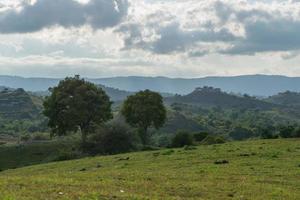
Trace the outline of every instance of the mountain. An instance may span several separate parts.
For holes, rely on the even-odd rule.
[[[276,95],[270,96],[270,97],[266,99],[266,101],[277,104],[288,106],[295,106],[299,107],[300,105],[300,93],[296,92],[286,91],[287,92],[280,93]]]
[[[265,102],[249,96],[248,95],[240,96],[235,95],[226,93],[222,91],[218,88],[208,87],[201,88],[196,88],[192,93],[185,95],[177,95],[173,97],[165,98],[165,101],[170,104],[177,103],[181,103],[195,105],[205,107],[217,107],[229,109],[237,108],[242,109],[268,110],[273,109],[271,108],[277,107],[271,103]]]
[[[141,90],[148,89],[160,92],[166,92],[176,94],[187,94],[193,91],[195,88],[200,87],[209,86],[222,89],[223,91],[237,93],[247,94],[257,96],[270,96],[282,92],[289,90],[291,91],[300,92],[300,77],[295,77],[295,78],[283,76],[255,75],[245,75],[247,76],[223,77],[210,77],[190,79],[175,78],[157,77],[117,77],[111,78],[93,79],[92,81],[97,83],[116,88],[129,91],[137,91]]]
[[[243,94],[245,93],[256,96],[263,96],[265,97],[274,95],[281,92],[287,91],[300,92],[300,77],[273,76],[265,75],[244,75],[246,76],[224,77],[210,77],[189,79],[160,77],[117,77],[93,79],[86,79],[96,84],[127,91],[134,92],[141,90],[148,89],[164,93],[183,94],[187,94],[193,91],[195,88],[200,87],[209,86],[222,89],[223,91]],[[0,85],[13,88],[23,88],[28,91],[44,91],[53,86],[57,85],[60,79],[42,78],[27,78],[12,76],[0,76]]]
[[[27,91],[44,91],[49,89],[47,88],[57,85],[60,80],[61,79],[42,78],[25,78],[17,76],[0,76],[0,85],[12,88],[22,88]]]

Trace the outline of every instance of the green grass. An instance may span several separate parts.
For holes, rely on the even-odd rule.
[[[195,149],[191,148],[158,151],[134,153],[111,156],[94,157],[71,161],[52,163],[4,171],[0,173],[0,199],[13,200],[54,199],[71,200],[130,199],[148,199],[152,200],[159,199],[165,200],[172,199],[220,199],[224,200],[229,199],[249,200],[256,199],[270,199],[274,200],[299,199],[300,195],[300,140],[264,140],[241,142],[236,142],[219,145],[199,146]],[[218,165],[214,163],[218,160],[226,160],[230,163]]]
[[[74,145],[74,142],[69,142],[65,140],[61,141],[57,141],[53,141],[43,142],[38,142],[26,144],[18,145],[14,144],[8,145],[4,145],[0,146],[0,171],[2,170],[21,167],[30,165],[50,162],[58,159],[63,157],[70,156],[72,149]]]

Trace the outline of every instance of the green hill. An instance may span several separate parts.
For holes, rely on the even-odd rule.
[[[35,132],[42,132],[47,130],[47,119],[41,114],[42,108],[43,98],[32,94],[27,92],[22,89],[5,89],[0,92],[0,134],[5,135],[16,136],[20,136],[21,134],[25,134]],[[0,137],[0,143],[4,142],[7,140],[2,140]]]
[[[166,98],[166,102],[171,103],[183,103],[201,106],[204,107],[213,107],[243,109],[249,109],[268,110],[273,108],[277,106],[270,103],[262,101],[246,95],[242,96],[238,96],[221,91],[221,89],[209,87],[204,87],[202,88],[197,88],[191,93],[183,96],[179,95],[173,96],[175,97]]]
[[[3,90],[0,94],[0,117],[2,117],[8,119],[30,119],[35,117],[39,114],[39,110],[37,106],[33,101],[33,100],[29,94],[27,93],[22,89],[19,89],[15,90]]]
[[[287,92],[280,93],[276,95],[272,96],[271,96],[265,100],[267,101],[276,104],[278,104],[288,106],[294,106],[299,107],[300,105],[300,93],[296,92],[286,91]]]
[[[0,199],[7,200],[32,200],[47,199],[52,200],[56,199],[73,200],[135,199],[136,200],[149,199],[153,200],[158,199],[166,200],[177,199],[224,199],[247,199],[251,200],[262,199],[282,200],[280,199],[298,200],[300,195],[300,176],[299,172],[300,162],[300,140],[259,140],[258,141],[236,142],[219,145],[203,146],[192,148],[133,153],[111,156],[94,157],[71,161],[53,163],[0,172]]]

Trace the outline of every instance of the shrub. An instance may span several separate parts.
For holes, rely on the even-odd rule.
[[[53,160],[56,161],[63,161],[77,159],[81,157],[82,156],[81,153],[73,151],[62,151],[60,152],[59,152],[58,156]]]
[[[230,137],[235,140],[243,140],[248,139],[254,136],[254,133],[250,130],[246,128],[240,127],[235,127],[234,130],[231,131],[229,135],[229,137]]]
[[[200,142],[204,140],[209,134],[206,132],[199,132],[201,133],[196,133],[192,136],[194,136],[194,140],[198,142]]]
[[[278,135],[274,134],[274,128],[272,127],[268,127],[270,128],[263,128],[258,131],[260,131],[260,135],[262,139],[274,139],[278,138]]]
[[[152,138],[154,141],[154,145],[160,147],[170,147],[171,145],[171,143],[172,137],[168,135],[161,134],[157,134],[153,137]]]
[[[300,128],[298,128],[296,129],[295,130],[293,134],[293,137],[298,138],[300,138]]]
[[[183,131],[179,131],[179,133],[178,131],[172,141],[172,147],[178,148],[179,147],[183,147],[187,145],[193,145],[194,139],[193,141],[193,137],[190,133]]]
[[[226,142],[225,138],[224,138],[221,136],[209,136],[207,137],[200,143],[206,145],[218,144],[222,144]]]
[[[281,126],[279,129],[279,135],[283,138],[292,138],[293,136],[293,135],[295,128],[296,127],[292,126],[288,125],[290,126]]]
[[[23,142],[28,142],[31,138],[32,137],[28,134],[23,134],[22,136],[21,134],[20,140]]]
[[[115,154],[127,152],[131,151],[136,149],[136,144],[139,143],[137,138],[136,136],[137,134],[127,125],[123,123],[117,123],[113,122],[107,124],[102,127],[99,127],[96,131],[96,132],[90,139],[89,146],[88,148],[91,154]]]

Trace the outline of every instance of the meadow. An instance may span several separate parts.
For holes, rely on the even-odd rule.
[[[206,145],[176,149],[165,149],[157,151],[150,151],[107,156],[92,157],[76,160],[50,163],[15,169],[7,170],[0,172],[0,199],[7,200],[26,200],[39,199],[50,200],[54,199],[71,200],[134,199],[138,200],[151,199],[173,200],[178,199],[255,199],[288,199],[295,200],[300,198],[300,139],[279,139],[277,140],[257,140],[242,142],[233,142],[217,145]]]

